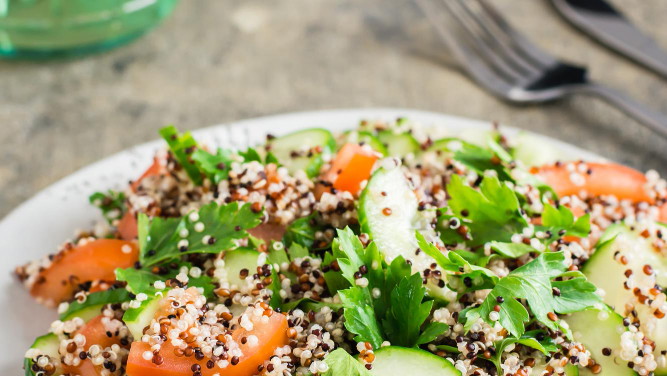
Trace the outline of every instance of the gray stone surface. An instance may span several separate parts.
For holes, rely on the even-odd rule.
[[[0,217],[45,186],[90,163],[134,144],[156,138],[156,130],[169,122],[190,129],[243,118],[291,111],[351,107],[390,106],[418,108],[501,122],[553,136],[642,169],[653,168],[667,174],[667,142],[596,99],[579,97],[543,106],[515,107],[495,99],[448,66],[446,54],[420,13],[410,0],[182,0],[172,17],[151,34],[123,48],[77,60],[37,63],[0,61]],[[550,52],[590,66],[593,77],[620,89],[652,107],[667,112],[667,81],[603,48],[575,31],[554,13],[545,0],[496,0],[497,5],[518,28]],[[667,48],[667,30],[664,26],[667,2],[663,0],[617,0],[616,4]]]

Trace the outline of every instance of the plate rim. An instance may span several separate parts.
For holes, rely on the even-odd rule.
[[[232,121],[190,130],[195,137],[220,129],[239,127],[250,124],[285,120],[294,117],[306,117],[323,116],[327,114],[347,114],[362,113],[375,114],[402,113],[411,114],[420,117],[439,118],[451,120],[457,122],[465,122],[476,127],[490,126],[496,122],[436,112],[406,108],[382,107],[372,107],[368,108],[349,108],[321,110],[289,112],[256,117]],[[157,148],[162,143],[160,138],[134,145],[85,165],[43,188],[10,210],[5,216],[0,219],[0,230],[4,224],[12,219],[14,215],[45,192],[57,189],[87,171],[116,159],[126,154],[131,153],[138,149]],[[515,127],[510,125],[500,124],[500,128],[507,134],[514,136],[523,133],[543,139],[557,146],[574,151],[583,158],[603,158],[599,155],[576,145],[558,139],[525,129]],[[435,126],[447,128],[446,125],[435,124]],[[412,118],[409,114],[408,118]]]

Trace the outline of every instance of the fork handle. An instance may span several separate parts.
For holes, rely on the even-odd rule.
[[[667,116],[651,109],[618,91],[609,87],[594,83],[590,83],[579,88],[581,93],[593,95],[597,96],[615,106],[620,110],[632,117],[663,136],[667,138]]]

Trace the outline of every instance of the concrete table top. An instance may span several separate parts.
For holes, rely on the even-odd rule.
[[[495,99],[452,68],[444,49],[416,6],[408,0],[183,0],[169,19],[149,35],[119,49],[81,59],[33,63],[29,62],[0,61],[0,217],[50,183],[92,162],[137,143],[157,138],[157,129],[171,122],[186,130],[244,118],[291,111],[357,107],[407,107],[495,121],[539,132],[570,142],[632,166],[667,173],[667,142],[596,98],[577,97],[547,105],[518,107]],[[592,77],[619,89],[658,110],[667,113],[667,81],[582,36],[557,16],[546,1],[494,0],[515,26],[550,52],[590,67]],[[667,49],[667,29],[664,25],[667,3],[662,0],[617,0],[616,5]]]

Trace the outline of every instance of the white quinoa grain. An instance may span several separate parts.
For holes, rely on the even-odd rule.
[[[198,222],[194,225],[194,229],[195,231],[200,233],[204,231],[205,227],[204,223],[200,222]]]
[[[149,361],[147,360],[152,360],[153,356],[153,352],[149,351],[145,351],[144,353],[143,351],[142,357],[143,359]]]

